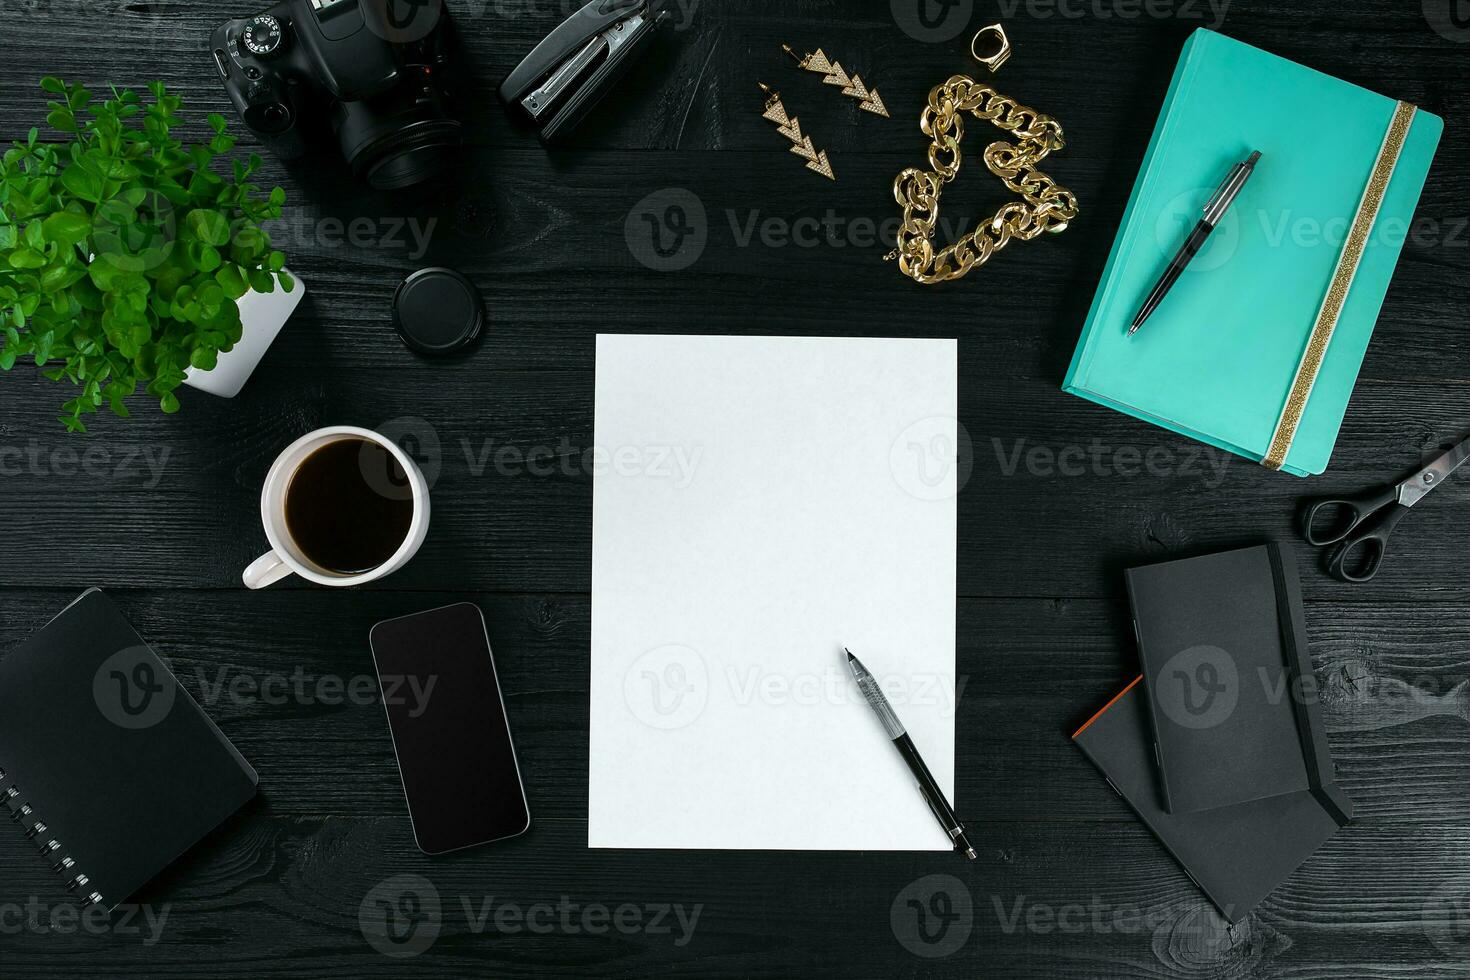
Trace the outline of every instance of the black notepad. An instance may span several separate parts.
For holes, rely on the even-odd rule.
[[[1073,740],[1230,922],[1239,922],[1340,827],[1351,820],[1352,802],[1330,781],[1311,790],[1285,794],[1206,811],[1170,814],[1161,805],[1145,696],[1140,682],[1136,681],[1073,736]],[[1330,774],[1332,763],[1324,744],[1320,763]]]
[[[1316,771],[1316,742],[1323,738],[1314,676],[1309,659],[1299,583],[1293,558],[1273,542],[1260,546],[1131,569],[1127,581],[1158,757],[1164,810],[1186,813],[1306,790],[1331,774]]]
[[[112,910],[254,796],[258,776],[103,593],[92,588],[0,661],[0,800],[78,897]]]

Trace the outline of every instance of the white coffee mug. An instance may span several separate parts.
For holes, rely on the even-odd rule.
[[[333,426],[308,433],[289,445],[274,462],[267,475],[261,497],[261,518],[272,550],[251,563],[242,574],[244,584],[251,589],[263,588],[293,573],[318,584],[339,587],[358,585],[384,577],[407,563],[421,546],[427,534],[430,510],[428,483],[414,460],[389,439],[368,429],[349,426]],[[285,504],[291,478],[305,459],[323,446],[342,440],[365,440],[379,445],[393,456],[406,474],[414,505],[408,533],[394,554],[378,567],[357,574],[342,574],[322,567],[307,557],[292,539],[287,529]]]

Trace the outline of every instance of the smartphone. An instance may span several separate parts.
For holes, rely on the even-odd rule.
[[[378,623],[370,632],[370,642],[416,842],[422,852],[435,855],[516,836],[529,829],[530,817],[484,620],[480,609],[472,603],[460,603]]]

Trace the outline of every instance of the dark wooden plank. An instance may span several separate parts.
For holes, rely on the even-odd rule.
[[[257,767],[271,811],[282,815],[402,817],[403,801],[365,636],[377,620],[459,600],[465,593],[355,591],[323,597],[300,589],[262,593],[131,590],[113,592],[145,637],[167,658],[186,688]],[[960,602],[956,787],[961,810],[977,823],[1026,819],[1047,822],[1129,821],[1128,812],[1069,743],[1068,735],[1137,673],[1125,606],[1099,600],[987,600]],[[1470,761],[1460,749],[1470,722],[1470,625],[1452,621],[1458,602],[1395,605],[1313,602],[1308,610],[1323,702],[1341,779],[1362,823],[1397,826],[1460,823],[1470,805]],[[583,595],[474,596],[486,613],[535,819],[586,828],[589,604]],[[68,601],[67,593],[9,590],[0,624],[0,648],[10,647]],[[738,703],[758,695],[749,677],[715,677],[711,695]],[[792,695],[792,710],[823,710],[825,695],[806,703]],[[797,688],[803,679],[772,668],[772,675]]]
[[[592,456],[592,335],[562,347],[566,367],[522,367],[514,345],[490,340],[473,359],[452,365],[405,364],[396,372],[335,369],[330,353],[308,350],[319,338],[294,324],[296,335],[272,352],[260,378],[231,403],[187,392],[184,412],[164,418],[143,405],[132,420],[100,419],[87,440],[69,437],[52,420],[56,394],[45,381],[5,378],[15,407],[0,428],[0,464],[9,498],[25,519],[11,522],[0,562],[0,585],[59,585],[91,580],[127,581],[141,565],[160,586],[230,588],[248,562],[267,547],[258,519],[258,489],[276,452],[295,437],[321,424],[354,423],[408,433],[437,473],[430,536],[418,560],[374,590],[458,586],[495,592],[585,590],[589,587]],[[1333,470],[1310,485],[1059,393],[1051,380],[961,385],[961,419],[973,442],[974,470],[960,497],[959,587],[962,595],[1109,597],[1121,594],[1120,569],[1170,553],[1223,547],[1263,535],[1295,541],[1294,521],[1304,494],[1351,493],[1401,476],[1459,434],[1462,398],[1457,388],[1362,383]],[[1372,587],[1352,589],[1315,571],[1316,556],[1299,544],[1309,595],[1404,601],[1429,593],[1465,597],[1470,577],[1453,540],[1469,485],[1452,482],[1414,512],[1395,540],[1395,555]],[[972,377],[991,369],[983,347],[962,342],[962,370]],[[80,526],[101,537],[89,548],[64,547]],[[313,367],[309,373],[281,369],[293,348]],[[653,465],[658,447],[634,447]],[[683,448],[698,477],[696,447]]]
[[[976,827],[977,862],[884,853],[813,855],[793,864],[758,852],[586,852],[573,827],[539,825],[525,838],[435,861],[417,854],[405,823],[387,819],[287,819],[258,806],[216,833],[204,849],[169,872],[105,933],[64,936],[30,926],[5,935],[6,976],[54,978],[76,976],[77,962],[105,955],[111,977],[272,976],[363,977],[515,976],[700,977],[973,976],[978,963],[988,976],[1130,980],[1187,977],[1264,976],[1337,980],[1394,980],[1404,975],[1451,976],[1450,958],[1463,954],[1463,919],[1454,907],[1470,881],[1469,837],[1463,829],[1425,828],[1408,850],[1398,829],[1349,828],[1323,847],[1247,920],[1230,930],[1142,827],[1003,822]],[[65,893],[24,849],[0,838],[0,849],[32,907],[32,921],[45,922]],[[383,918],[375,900],[408,891],[432,897],[404,921],[409,942],[380,951]],[[951,896],[950,914],[969,912],[969,933],[958,918],[940,943],[924,944],[910,899],[926,904],[937,889]],[[604,910],[606,935],[589,934],[581,916],[590,907]],[[610,927],[624,905],[625,930]]]

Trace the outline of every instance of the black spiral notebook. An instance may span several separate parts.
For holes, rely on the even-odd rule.
[[[102,591],[91,588],[18,647],[0,657],[0,802],[80,899],[112,910],[256,795],[257,774],[206,715]]]

